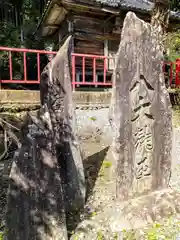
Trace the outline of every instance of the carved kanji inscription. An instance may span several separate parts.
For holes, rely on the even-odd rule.
[[[152,162],[153,144],[152,133],[151,128],[152,122],[154,118],[150,111],[151,104],[150,95],[149,91],[154,91],[154,89],[148,82],[143,75],[140,75],[138,80],[135,80],[132,84],[130,88],[132,103],[132,115],[131,119],[133,127],[133,137],[135,152],[135,175],[136,179],[140,179],[143,177],[151,175]]]

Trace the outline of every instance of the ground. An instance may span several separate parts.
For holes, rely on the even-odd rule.
[[[84,157],[84,164],[88,190],[88,195],[89,199],[92,194],[99,194],[98,191],[93,192],[94,187],[99,189],[107,183],[104,182],[108,182],[107,186],[111,191],[115,191],[114,186],[114,181],[110,181],[111,176],[107,175],[107,169],[110,169],[112,166],[112,157],[108,154],[112,139],[112,131],[108,119],[109,108],[100,108],[96,109],[90,108],[85,109],[76,109],[77,127],[77,131],[80,138],[80,142],[82,150]],[[175,110],[177,111],[173,111],[173,142],[172,165],[172,174],[170,184],[176,190],[180,191],[180,110]],[[0,210],[4,212],[5,206],[4,198],[6,194],[1,191],[0,198]],[[99,209],[95,209],[89,204],[87,211],[91,216],[96,213]],[[109,202],[109,196],[104,192],[100,195],[104,195],[105,199],[103,199],[105,205],[108,200]],[[100,205],[102,198],[100,198],[99,202],[96,206]]]
[[[78,133],[80,134],[81,140],[81,144],[84,154],[85,158],[84,165],[85,167],[88,185],[88,194],[93,192],[93,196],[96,196],[96,205],[91,197],[87,205],[87,212],[89,211],[90,216],[96,215],[99,212],[101,212],[101,206],[107,206],[112,196],[109,192],[113,194],[115,190],[114,185],[115,181],[113,180],[109,181],[112,176],[108,176],[105,171],[113,165],[111,156],[109,156],[108,152],[108,148],[111,144],[112,140],[112,131],[108,121],[109,108],[103,108],[101,109],[94,109],[82,110],[78,109],[76,112],[77,116]],[[173,140],[172,163],[172,173],[170,182],[170,186],[174,189],[180,192],[180,110],[175,110],[177,111],[173,111]],[[174,235],[178,229],[173,227],[177,225],[177,221],[179,225],[180,216],[176,216],[176,218],[172,220],[168,220],[161,228],[157,227],[158,225],[153,226],[151,230],[152,235],[159,235],[163,233],[167,235],[165,236],[171,235],[171,237],[165,239],[174,239]],[[158,238],[147,238],[150,239],[160,239]],[[129,239],[138,239],[136,238],[126,238]],[[101,190],[105,188],[105,192]],[[87,231],[91,231],[90,229]],[[143,240],[146,238],[142,238]],[[157,231],[156,226],[158,229]]]
[[[85,155],[90,155],[95,153],[95,151],[100,151],[104,149],[111,144],[112,138],[112,131],[108,119],[109,108],[101,108],[103,109],[87,110],[83,110],[77,109],[76,112],[78,131],[80,135],[84,150],[86,152]],[[180,110],[173,110],[173,140],[172,163],[172,172],[171,185],[179,187],[180,191],[180,174],[177,173],[180,172]],[[91,149],[91,153],[87,148]],[[83,144],[85,141],[86,145]],[[86,139],[86,141],[83,140]]]

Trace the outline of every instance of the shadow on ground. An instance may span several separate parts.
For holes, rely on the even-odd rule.
[[[83,161],[85,174],[86,182],[86,190],[87,188],[86,200],[92,195],[95,184],[98,177],[98,175],[104,160],[105,160],[107,153],[109,149],[109,145],[108,147],[106,147],[100,151],[95,153],[94,154],[89,156]]]
[[[88,143],[90,144],[86,144],[86,145],[90,151],[90,152],[87,151],[87,149],[83,149],[85,152],[85,156],[83,162],[85,175],[86,181],[86,201],[87,201],[89,197],[93,194],[93,190],[100,171],[102,165],[104,160],[105,160],[108,150],[109,150],[109,146],[108,146],[102,149],[102,147],[101,145],[96,143],[96,144]],[[80,216],[83,212],[80,214],[75,212],[72,214],[69,213],[67,217],[68,221],[67,222],[69,237],[71,236],[73,231],[75,230],[77,226],[80,222],[81,221]],[[96,151],[100,149],[101,149],[103,150],[98,151]],[[87,154],[89,153],[90,153],[88,157]],[[93,154],[91,153],[94,152]]]

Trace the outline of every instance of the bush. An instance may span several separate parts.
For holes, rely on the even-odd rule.
[[[169,61],[175,62],[177,58],[180,58],[180,30],[178,30],[178,31],[170,33],[167,35],[166,44],[165,42],[166,47],[168,50],[168,55],[167,57]]]

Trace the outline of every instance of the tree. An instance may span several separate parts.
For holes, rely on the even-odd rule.
[[[38,49],[44,49],[44,43],[42,39],[35,39],[34,31],[35,31],[39,18],[42,12],[44,1],[42,0],[18,0],[20,1],[12,0],[3,0],[0,4],[0,22],[1,26],[0,39],[0,46],[16,47],[21,48],[19,47]],[[13,79],[23,79],[23,59],[22,54],[18,53],[13,53],[13,59],[12,57],[13,65]],[[0,79],[9,79],[9,66],[8,53],[4,51],[0,51]],[[28,52],[27,57],[28,69],[32,69],[27,73],[31,80],[35,80],[37,77],[36,68],[37,70],[37,59],[35,54],[29,54]],[[43,62],[47,63],[47,60],[45,56],[41,56],[41,63]],[[41,64],[43,69],[44,65]]]
[[[167,31],[168,26],[169,24],[170,10],[176,11],[180,11],[180,4],[179,0],[154,0],[154,7],[152,13],[151,22],[152,24],[157,30],[160,34],[160,36],[164,35]]]
[[[168,26],[169,24],[170,10],[176,11],[180,11],[180,4],[179,0],[154,0],[154,7],[152,12],[151,23],[155,28],[159,35],[160,44],[164,53],[164,56],[166,60],[171,60],[175,61],[179,53],[178,52],[179,50],[178,45],[179,41],[177,36],[179,36],[179,33],[175,34],[174,33],[169,36],[167,33]],[[166,72],[170,71],[168,65],[165,67],[167,67]],[[176,45],[176,47],[175,48],[172,46]],[[168,55],[171,54],[171,57]]]
[[[151,23],[156,29],[159,33],[161,37],[162,36],[166,33],[168,26],[169,22],[170,10],[170,0],[154,0],[154,7],[152,12]]]
[[[178,0],[170,0],[170,9],[174,11],[180,12],[180,1]]]

